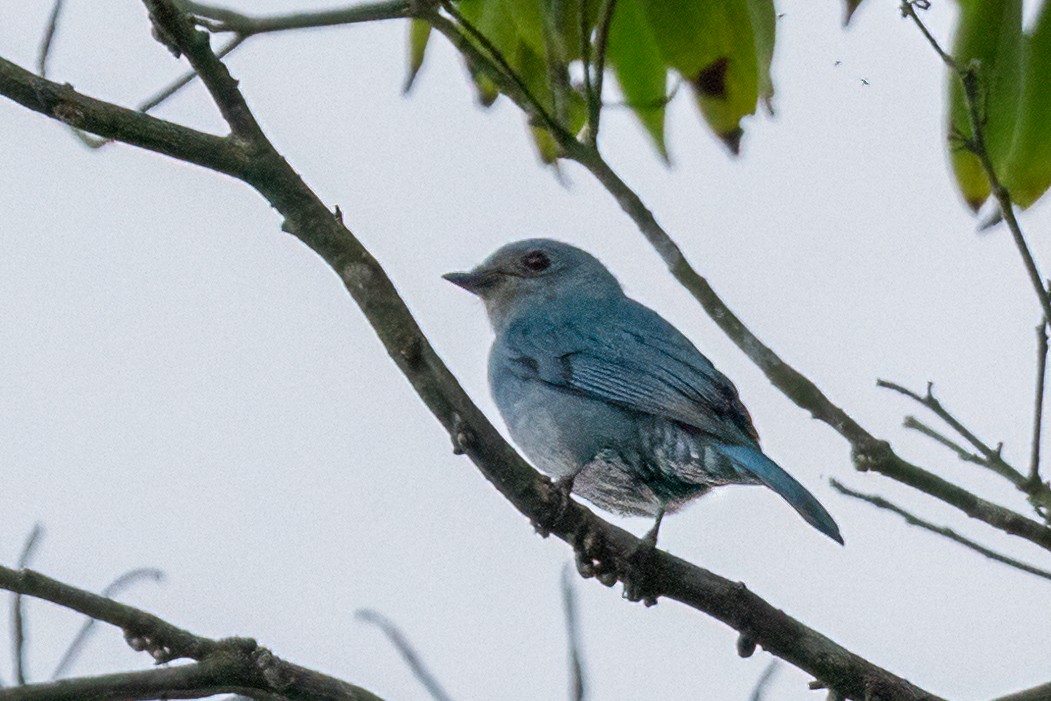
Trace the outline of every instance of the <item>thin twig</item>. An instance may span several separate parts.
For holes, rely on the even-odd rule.
[[[21,593],[15,593],[12,602],[12,629],[15,675],[15,683],[20,686],[24,686],[27,682],[26,639],[24,601]],[[33,528],[26,539],[18,561],[18,569],[26,569],[31,563],[44,532],[42,525],[38,523]]]
[[[1036,329],[1038,346],[1037,357],[1037,371],[1031,455],[1028,483],[1033,488],[1037,488],[1041,485],[1040,470],[1040,459],[1042,424],[1048,350],[1048,321],[1046,318]]]
[[[749,701],[762,701],[765,695],[766,690],[772,682],[779,668],[780,660],[774,657],[767,665],[759,676],[753,689],[749,697]]]
[[[567,60],[568,51],[562,39],[563,35],[561,28],[566,18],[565,0],[550,0],[549,8],[545,13],[545,50],[548,78],[551,83],[554,100],[554,114],[559,123],[570,124],[569,113],[570,103],[569,98],[573,91],[570,81]]]
[[[185,54],[191,65],[197,72],[232,133],[243,140],[258,144],[265,142],[266,138],[238,88],[237,83],[219,58],[210,48],[208,35],[195,27],[191,19],[182,10],[169,0],[143,0],[149,14],[156,38],[171,50]]]
[[[321,11],[301,12],[270,16],[256,17],[232,10],[190,0],[179,0],[178,4],[186,11],[200,18],[211,20],[208,29],[214,32],[232,32],[246,36],[268,33],[311,28],[327,27],[412,17],[412,2],[408,0],[386,0],[370,3],[361,3],[342,8]]]
[[[396,625],[384,616],[373,610],[367,609],[359,609],[355,615],[358,619],[374,625],[380,629],[401,656],[415,677],[424,687],[434,701],[451,701],[451,697],[446,693],[434,675],[429,671],[416,651],[408,640]]]
[[[588,138],[592,146],[597,147],[597,142],[600,126],[603,95],[603,88],[608,39],[617,0],[603,0],[603,4],[599,12],[595,43],[594,72],[593,90],[589,96]],[[587,63],[584,71],[588,70]]]
[[[91,592],[77,588],[28,569],[15,570],[0,565],[0,589],[44,600],[122,629],[129,644],[135,649],[148,651],[158,663],[187,658],[199,663],[140,672],[68,679],[0,690],[0,701],[73,701],[113,699],[193,698],[221,693],[240,693],[256,698],[296,701],[379,701],[378,697],[359,687],[282,660],[250,639],[234,638],[215,640],[193,634],[149,613]]]
[[[597,99],[592,81],[591,62],[591,36],[592,30],[588,10],[589,2],[578,2],[579,35],[581,59],[583,71],[584,93],[585,101],[589,111],[589,129],[590,127],[590,114],[591,106]]]
[[[981,113],[981,87],[979,74],[980,66],[973,61],[965,67],[944,51],[917,14],[915,0],[903,0],[901,7],[902,15],[911,19],[946,65],[953,71],[961,83],[971,132],[968,147],[977,157],[1018,251],[1042,309],[1045,319],[1051,319],[1051,298],[1044,286],[1043,280],[1015,215],[1012,199],[1007,189],[1000,180],[985,144],[984,123]]]
[[[568,660],[570,675],[570,701],[583,701],[586,697],[587,688],[581,649],[576,597],[572,582],[572,577],[570,567],[568,563],[563,567],[561,578],[561,585],[564,613],[567,635]]]
[[[55,0],[51,11],[46,29],[41,42],[38,54],[37,71],[41,77],[47,77],[47,63],[58,26],[65,0]]]
[[[196,71],[190,70],[139,104],[136,109],[142,113],[147,113],[165,102],[198,77]],[[78,136],[85,145],[94,150],[113,143],[114,139],[110,138],[97,138],[89,135],[80,130],[74,128],[73,133]],[[229,55],[246,41],[250,37],[247,35],[237,34],[216,53],[217,57],[223,58]]]
[[[915,417],[908,414],[903,421],[903,427],[917,431],[955,452],[962,461],[981,465],[988,466],[985,458],[964,448],[954,441]]]
[[[889,389],[912,399],[932,412],[947,424],[978,451],[984,459],[977,462],[995,472],[1019,487],[1025,483],[1025,476],[1002,458],[1002,444],[993,448],[979,438],[946,409],[933,394],[933,383],[928,382],[925,394],[921,395],[896,383],[880,379],[876,381],[878,387]]]
[[[97,622],[94,618],[89,618],[71,641],[52,674],[51,679],[55,680],[63,676],[73,665],[81,652]],[[123,574],[106,587],[102,592],[102,596],[112,598],[133,584],[146,579],[158,582],[163,581],[164,575],[161,570],[154,568],[137,568]]]
[[[830,483],[832,487],[843,494],[866,502],[899,515],[908,523],[944,537],[973,550],[990,559],[1045,579],[1051,580],[1051,572],[1036,567],[994,551],[960,535],[948,527],[938,526],[918,517],[911,513],[879,496],[866,494],[852,490],[836,480],[831,478]]]

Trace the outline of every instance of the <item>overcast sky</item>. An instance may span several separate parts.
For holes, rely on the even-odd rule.
[[[169,574],[164,586],[142,585],[126,599],[203,635],[252,635],[287,659],[340,676],[391,700],[427,697],[380,633],[354,619],[356,608],[372,607],[399,623],[454,699],[564,699],[568,682],[558,576],[571,551],[561,542],[541,539],[465,458],[452,455],[446,434],[413,394],[330,269],[292,236],[257,193],[225,177],[121,145],[90,153],[54,122],[0,99],[0,560],[12,564],[34,522],[48,529],[35,566],[68,582],[96,590],[126,569],[151,564]],[[978,700],[1049,680],[1047,606],[1051,583],[1005,567],[831,491],[829,476],[888,497],[1006,552],[1051,567],[1045,552],[993,531],[877,475],[853,473],[847,444],[775,391],[671,277],[612,199],[578,167],[564,166],[565,186],[537,164],[521,116],[505,101],[481,111],[452,50],[437,38],[412,96],[402,97],[406,26],[393,23],[255,38],[228,62],[276,146],[383,264],[443,358],[498,425],[484,376],[490,333],[480,303],[438,276],[474,264],[505,241],[549,235],[583,246],[605,260],[631,294],[671,319],[737,384],[770,453],[817,495],[838,521],[848,545],[842,549],[813,530],[769,490],[728,487],[665,521],[660,539],[669,551],[738,581],[850,649],[946,697]],[[661,165],[632,115],[611,108],[603,122],[605,151],[701,271],[753,331],[903,455],[1014,508],[1026,508],[1007,484],[899,427],[902,417],[918,408],[874,385],[878,376],[921,389],[929,378],[947,405],[1019,465],[1028,458],[1037,305],[1005,230],[980,235],[952,188],[941,143],[944,77],[935,55],[889,1],[869,0],[844,32],[839,2],[783,0],[775,67],[777,117],[749,120],[741,159],[729,158],[684,93],[669,108],[670,170]],[[576,580],[591,699],[745,699],[769,657],[737,658],[731,629],[670,601],[648,610],[593,582]],[[52,77],[104,98],[133,105],[186,68],[151,38],[142,5],[132,0],[70,0],[50,68]],[[31,67],[50,3],[0,1],[0,55]],[[45,679],[80,620],[45,604],[30,604],[30,676]],[[94,673],[147,667],[108,629],[95,638],[77,671]],[[197,85],[159,110],[164,117],[218,132],[223,124]],[[1021,217],[1045,273],[1051,271],[1051,207],[1045,203]],[[803,673],[786,667],[769,699],[819,699]],[[942,0],[928,15],[935,32],[947,37],[953,8]],[[275,1],[242,3],[259,12],[297,6]],[[617,521],[641,535],[647,521]],[[11,666],[0,659],[0,679],[11,681]]]

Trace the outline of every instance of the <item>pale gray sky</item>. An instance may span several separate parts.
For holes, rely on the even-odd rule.
[[[541,539],[464,458],[452,456],[448,438],[412,393],[333,274],[292,236],[252,190],[224,177],[121,145],[89,153],[57,124],[0,99],[0,558],[10,564],[35,521],[49,529],[36,566],[54,576],[94,589],[132,566],[153,565],[169,573],[165,586],[142,586],[127,599],[203,635],[252,635],[286,658],[348,679],[392,700],[426,698],[381,634],[353,619],[357,607],[375,607],[400,625],[455,699],[560,699],[568,686],[558,574],[571,553],[562,542]],[[438,276],[473,264],[505,241],[549,235],[586,247],[608,263],[632,294],[673,320],[736,382],[772,455],[816,493],[841,524],[845,549],[820,536],[766,489],[725,489],[666,521],[661,541],[670,551],[736,580],[858,653],[946,697],[980,699],[1049,680],[1048,582],[1008,569],[831,491],[827,477],[888,496],[1011,554],[1040,563],[1039,550],[996,533],[879,476],[852,473],[847,444],[778,394],[677,285],[608,195],[577,167],[565,165],[566,188],[537,164],[519,113],[503,101],[487,113],[478,108],[453,50],[437,38],[413,95],[402,98],[406,27],[396,23],[256,38],[231,58],[230,66],[275,144],[382,262],[440,353],[497,423],[484,379],[489,332],[480,304]],[[920,387],[931,378],[947,405],[1020,464],[1028,454],[1037,306],[1006,231],[980,235],[952,189],[941,144],[944,70],[892,1],[867,0],[850,31],[840,30],[840,3],[783,0],[775,70],[778,117],[750,120],[741,160],[729,159],[682,93],[668,113],[673,169],[662,167],[631,115],[611,109],[604,120],[606,153],[724,298],[757,334],[903,454],[995,499],[1024,508],[1005,484],[898,427],[913,406],[873,385],[878,376]],[[769,657],[737,658],[732,630],[670,601],[647,610],[592,582],[577,582],[592,699],[745,699]],[[49,71],[84,91],[131,105],[185,69],[149,36],[144,8],[133,0],[71,0]],[[50,2],[0,2],[0,55],[31,67]],[[46,677],[80,620],[48,605],[30,604],[31,676]],[[144,668],[148,663],[109,629],[92,642],[80,672]],[[166,117],[217,131],[222,125],[203,91],[194,86],[159,111]],[[1051,270],[1051,207],[1045,203],[1021,218],[1046,272]],[[795,669],[782,671],[770,697],[785,701],[818,698]],[[953,8],[938,1],[928,19],[946,37]],[[241,4],[260,12],[296,6],[270,0]],[[638,534],[649,524],[624,520]]]

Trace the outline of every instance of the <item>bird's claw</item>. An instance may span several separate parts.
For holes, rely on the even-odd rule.
[[[610,560],[605,542],[599,531],[587,527],[574,540],[575,559],[578,572],[584,579],[594,577],[604,585],[611,588],[619,578],[616,568]]]
[[[549,489],[556,502],[547,518],[545,524],[535,520],[532,524],[536,532],[545,538],[549,536],[553,525],[559,522],[566,514],[572,502],[571,494],[574,482],[574,476],[548,481]]]
[[[574,486],[575,474],[571,476],[560,478],[552,482],[552,486],[559,499],[559,506],[557,514],[559,520],[566,512],[572,502],[571,495]]]
[[[628,558],[629,569],[623,578],[624,585],[623,598],[633,602],[641,602],[648,607],[657,604],[658,595],[654,591],[654,583],[652,579],[655,564],[656,548],[655,529],[641,539],[640,544]]]

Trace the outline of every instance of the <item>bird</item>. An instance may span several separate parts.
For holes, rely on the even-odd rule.
[[[766,485],[789,503],[807,523],[840,544],[844,543],[836,522],[809,491],[761,451],[756,429],[732,382],[677,329],[656,312],[627,296],[615,276],[595,257],[580,248],[556,240],[540,238],[509,242],[469,272],[447,273],[442,277],[482,299],[495,336],[489,353],[488,374],[491,393],[512,438],[527,458],[562,489],[567,500],[571,492],[614,514],[653,517],[653,526],[642,539],[655,548],[663,516],[724,484]]]

